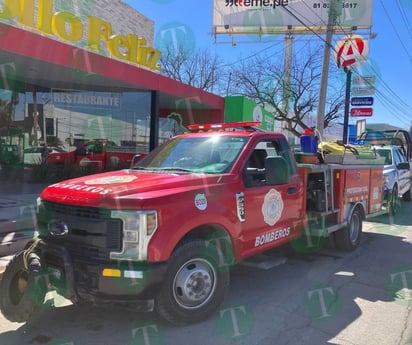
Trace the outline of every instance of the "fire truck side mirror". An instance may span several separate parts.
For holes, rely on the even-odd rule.
[[[131,163],[130,167],[133,168],[136,163],[141,159],[141,154],[136,154],[133,158],[131,162]]]
[[[273,185],[288,184],[290,175],[289,172],[289,167],[287,161],[282,157],[276,157],[268,156],[265,161],[266,181],[266,185]]]

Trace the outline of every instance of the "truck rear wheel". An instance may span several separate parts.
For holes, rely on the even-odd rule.
[[[0,310],[7,319],[12,322],[26,322],[34,312],[37,306],[43,302],[46,291],[44,287],[39,286],[35,286],[33,277],[30,271],[37,268],[38,262],[36,258],[32,260],[32,267],[29,266],[29,271],[24,267],[23,252],[21,252],[12,259],[8,264],[3,274],[0,284]]]
[[[387,204],[388,202],[388,213],[393,216],[397,213],[398,203],[398,189],[396,185],[394,185],[394,186],[390,194],[389,193]]]
[[[213,314],[224,299],[227,293],[229,284],[229,271],[227,267],[219,269],[219,258],[221,253],[218,251],[217,247],[210,243],[206,247],[204,241],[199,240],[195,240],[181,245],[172,255],[169,266],[161,293],[155,302],[155,309],[158,314],[167,321],[176,325],[184,325],[201,321],[207,318]]]
[[[351,217],[346,227],[343,228],[336,232],[336,236],[335,238],[337,247],[342,250],[348,251],[352,251],[356,249],[360,242],[362,230],[362,215],[360,210],[357,207],[353,212]]]
[[[410,189],[402,195],[403,202],[404,201],[411,201],[411,189]]]

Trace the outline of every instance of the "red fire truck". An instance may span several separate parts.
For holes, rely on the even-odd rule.
[[[68,152],[53,152],[48,154],[47,158],[47,162],[50,167],[58,167],[67,164],[86,170],[91,170],[97,172],[129,167],[133,159],[137,154],[137,147],[123,147],[116,145],[113,141],[99,139],[86,142],[75,150]],[[142,158],[146,153],[141,153]]]
[[[258,129],[255,122],[190,126],[191,132],[177,136],[156,149],[130,169],[88,176],[57,183],[45,188],[38,200],[38,230],[40,234],[25,251],[15,256],[6,268],[0,286],[0,309],[8,320],[21,322],[27,320],[43,301],[47,290],[53,289],[74,303],[111,301],[128,302],[152,299],[156,312],[169,322],[180,325],[203,320],[215,312],[228,292],[230,268],[234,265],[274,248],[289,244],[301,250],[317,248],[321,238],[334,240],[339,249],[352,251],[360,244],[363,219],[381,211],[383,182],[382,177],[383,166],[362,162],[355,164],[297,164],[284,135]]]

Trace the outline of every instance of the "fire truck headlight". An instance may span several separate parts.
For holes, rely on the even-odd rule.
[[[148,236],[151,236],[156,231],[157,227],[157,213],[155,212],[151,213],[148,213],[146,216],[146,232]]]
[[[126,242],[133,243],[138,243],[139,236],[137,231],[133,231],[125,230],[123,231],[124,235],[124,241]]]
[[[121,219],[123,224],[123,247],[121,253],[113,252],[109,253],[112,259],[122,259],[147,260],[147,248],[150,240],[157,228],[157,211],[131,211],[117,210],[112,212],[110,217],[114,218]]]

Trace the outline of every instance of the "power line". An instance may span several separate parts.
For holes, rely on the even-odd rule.
[[[412,116],[404,115],[412,113],[412,108],[398,96],[380,75],[379,75],[372,65],[371,68],[382,85],[384,92],[377,90],[378,98],[381,102],[383,107],[389,109],[391,114],[399,120],[409,125],[410,119]],[[335,47],[328,43],[319,33],[312,29],[309,25],[313,25],[313,27],[318,27],[320,23],[310,23],[307,17],[303,16],[298,12],[302,19],[296,14],[288,8],[284,7],[283,9],[289,13],[293,17],[305,27],[314,35],[323,42],[329,45],[329,48],[336,52]],[[400,36],[395,27],[392,20],[389,15],[381,0],[380,1],[385,12],[388,17],[395,32],[409,58],[412,60],[410,55],[400,38]],[[354,32],[347,30],[338,24],[334,23],[341,31],[345,35],[350,35]],[[322,23],[326,25],[323,20],[308,4],[304,3],[306,7],[320,19]],[[410,35],[410,27],[405,15],[404,12],[400,12],[407,26],[409,35]],[[253,57],[273,47],[273,45],[243,60]],[[359,74],[356,70],[354,72]]]
[[[408,57],[410,61],[412,61],[412,57],[408,51],[397,30],[387,10],[386,9],[385,5],[384,5],[382,0],[380,0],[380,2],[385,13],[400,43],[405,52]]]
[[[386,95],[378,91],[381,99],[383,100],[382,105],[387,105],[385,104],[389,103],[395,106],[390,109],[392,114],[396,117],[401,121],[406,123],[412,116],[408,116],[402,113],[395,114],[398,110],[399,107],[401,111],[404,107],[406,113],[412,112],[412,108],[408,105],[396,94],[393,91],[383,79],[375,71],[375,75],[380,79],[382,83],[385,87],[387,92],[392,95],[389,99]],[[312,30],[307,25],[288,9],[286,10],[296,19],[311,31],[317,36],[324,42],[327,43],[321,36]],[[344,28],[340,27],[343,33],[345,33]],[[331,49],[335,50],[335,48],[329,45]],[[306,3],[305,5],[310,9],[310,8]],[[394,104],[396,99],[398,103]],[[398,36],[399,35],[395,29]],[[372,68],[373,70],[373,65]]]
[[[401,14],[402,19],[405,25],[405,26],[410,38],[412,39],[412,31],[411,26],[409,22],[408,18],[406,15],[404,8],[400,5],[399,0],[397,0],[397,5],[398,9]]]

